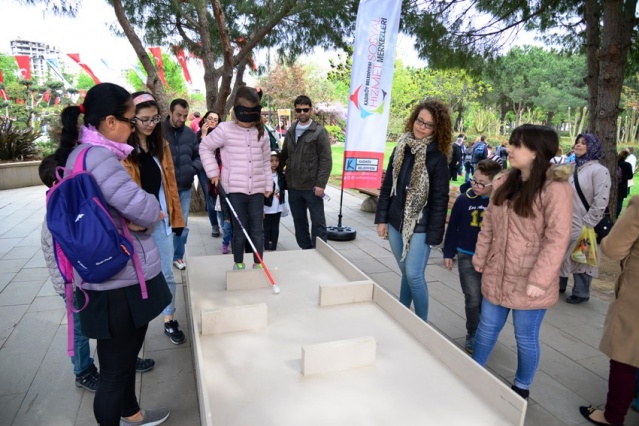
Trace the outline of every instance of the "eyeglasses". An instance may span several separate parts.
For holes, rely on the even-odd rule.
[[[135,127],[136,122],[136,118],[135,117],[130,119],[125,117],[113,116],[119,121],[129,123],[129,124],[132,128]]]
[[[468,181],[472,184],[471,185],[476,185],[479,189],[483,189],[489,186],[492,186],[492,183],[487,184],[481,183],[476,180],[473,178]]]
[[[434,123],[428,123],[424,121],[420,118],[418,117],[415,121],[415,123],[422,127],[426,127],[425,128],[430,130],[434,129]]]
[[[156,124],[160,123],[161,119],[161,115],[157,115],[149,118],[145,118],[135,117],[131,119],[131,123],[134,125],[139,122],[140,123],[145,126],[147,126],[151,124]]]
[[[308,113],[310,110],[310,108],[295,108],[296,113]]]

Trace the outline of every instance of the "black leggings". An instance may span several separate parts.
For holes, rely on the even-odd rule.
[[[279,228],[281,215],[281,211],[277,213],[269,214],[265,214],[263,222],[264,224],[264,240],[265,250],[276,250],[279,236]]]
[[[142,346],[148,326],[147,324],[139,328],[135,327],[126,296],[125,289],[108,290],[108,320],[111,339],[97,339],[97,351],[100,367],[100,379],[93,406],[95,418],[101,426],[119,426],[121,417],[128,417],[137,413],[140,409],[135,394],[135,369],[137,356]]]

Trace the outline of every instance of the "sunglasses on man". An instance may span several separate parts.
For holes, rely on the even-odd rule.
[[[295,108],[296,113],[308,113],[310,110],[310,108]]]

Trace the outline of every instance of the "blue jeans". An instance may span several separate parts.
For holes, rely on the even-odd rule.
[[[518,353],[518,366],[513,384],[521,389],[529,389],[534,378],[539,362],[540,355],[539,330],[547,309],[529,310],[522,310],[512,309],[514,327]],[[495,305],[484,299],[482,304],[480,321],[475,338],[475,344],[472,358],[484,367],[497,341],[498,336],[504,325],[511,309],[499,305]]]
[[[233,233],[231,221],[224,221],[223,213],[220,211],[218,211],[217,214],[218,223],[220,223],[222,228],[223,233],[222,244],[227,246],[230,244]]]
[[[185,229],[180,237],[174,235],[173,240],[174,249],[173,260],[175,261],[184,258],[185,250],[185,246],[187,242],[188,233],[188,229],[186,226],[190,207],[191,197],[191,190],[190,188],[187,190],[179,190],[180,203],[183,214],[185,225]]]
[[[290,210],[294,223],[295,235],[298,246],[302,249],[311,249],[315,247],[315,239],[319,238],[327,242],[327,232],[323,199],[315,195],[313,190],[298,190],[288,189],[288,199]],[[309,225],[307,211],[310,213],[311,223],[311,232],[309,235]]]
[[[475,335],[480,319],[482,301],[481,286],[481,280],[482,274],[477,272],[472,265],[472,255],[458,252],[458,268],[460,276],[460,283],[465,299],[466,327],[468,335],[473,336]]]
[[[74,375],[78,376],[95,363],[94,362],[90,355],[90,350],[89,339],[82,334],[79,313],[75,312],[73,313],[74,329],[74,356],[71,357],[71,361],[73,365]],[[79,308],[77,304],[77,300],[74,291],[73,306]],[[61,297],[66,301],[65,296]]]
[[[264,207],[264,195],[261,193],[249,195],[242,193],[229,193],[228,199],[235,210],[239,219],[246,230],[252,242],[261,257],[263,256],[264,244],[264,238],[262,218]],[[235,263],[243,263],[245,246],[247,242],[243,231],[235,217],[233,217],[233,229],[232,250]],[[259,263],[259,259],[254,255],[254,263]]]
[[[206,208],[209,218],[210,223],[213,228],[218,226],[218,220],[215,209],[216,197],[211,197],[208,192],[207,188],[209,180],[207,176],[205,171],[198,172],[198,177],[200,185],[203,191],[206,204]]]
[[[413,301],[416,315],[427,322],[429,303],[428,287],[425,278],[425,270],[430,252],[430,247],[426,242],[426,233],[414,233],[410,240],[410,246],[408,252],[404,261],[400,261],[403,248],[402,234],[391,225],[389,225],[388,230],[390,247],[402,272],[400,294],[400,302],[409,309]]]
[[[171,303],[163,310],[163,315],[168,316],[173,316],[176,310],[175,305],[176,284],[172,267],[172,255],[173,251],[172,240],[173,242],[172,234],[166,235],[167,227],[164,221],[158,221],[152,235],[152,237],[159,251],[162,271],[172,296]]]
[[[473,174],[474,172],[474,166],[473,164],[469,162],[465,162],[464,165],[466,171],[465,172],[465,181],[468,182]]]

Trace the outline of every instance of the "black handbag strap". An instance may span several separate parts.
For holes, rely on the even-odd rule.
[[[578,176],[577,167],[575,167],[574,176],[574,181],[576,190],[578,195],[587,211],[590,209],[590,206],[581,190],[579,183]]]

